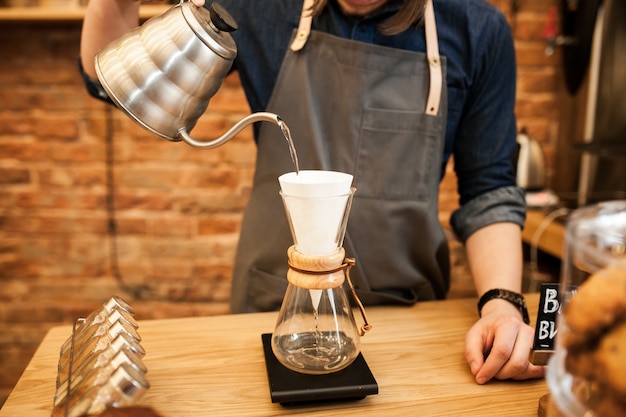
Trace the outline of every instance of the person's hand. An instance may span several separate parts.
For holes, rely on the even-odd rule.
[[[505,300],[492,300],[483,307],[482,317],[471,327],[466,336],[466,344],[465,357],[478,384],[483,384],[494,378],[500,380],[512,379],[517,380],[540,378],[545,375],[545,367],[533,365],[529,361],[529,354],[533,344],[534,334],[534,329],[524,323],[518,310]]]

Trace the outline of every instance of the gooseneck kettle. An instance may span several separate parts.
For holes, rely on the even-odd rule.
[[[217,91],[228,73],[237,54],[236,44],[229,33],[237,29],[237,23],[219,3],[212,3],[209,10],[182,0],[160,16],[156,16],[106,46],[95,55],[95,66],[98,78],[113,102],[138,124],[165,139],[173,141],[183,141],[195,147],[212,148],[219,146],[229,140],[250,124],[259,121],[268,121],[276,124],[284,130],[284,124],[276,114],[264,112],[250,114],[238,122],[219,138],[207,141],[191,138],[190,132],[206,109],[210,99]]]

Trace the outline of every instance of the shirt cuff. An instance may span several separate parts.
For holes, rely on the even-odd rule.
[[[453,213],[451,219],[451,225],[453,230],[459,239],[464,242],[468,239],[470,235],[483,227],[496,223],[503,222],[508,222],[517,224],[523,229],[526,215],[526,207],[524,190],[515,186],[506,186],[485,193],[475,198],[462,206]]]
[[[78,68],[81,76],[83,80],[85,86],[90,95],[98,99],[106,102],[112,104],[114,104],[101,84],[99,80],[93,79],[86,74],[83,67],[81,56],[78,59]]]

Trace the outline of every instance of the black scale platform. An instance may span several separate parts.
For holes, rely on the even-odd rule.
[[[360,352],[353,363],[344,369],[330,374],[320,375],[311,375],[295,372],[283,366],[275,356],[271,348],[271,334],[262,334],[262,339],[271,398],[273,403],[279,403],[284,406],[333,401],[341,401],[360,400],[369,395],[378,395],[378,385],[365,360]]]

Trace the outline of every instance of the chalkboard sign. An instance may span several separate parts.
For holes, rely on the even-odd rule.
[[[540,304],[539,305],[535,330],[534,344],[529,357],[530,362],[536,365],[546,365],[555,348],[555,344],[557,332],[557,325],[560,308],[559,284],[550,284],[541,284]]]

